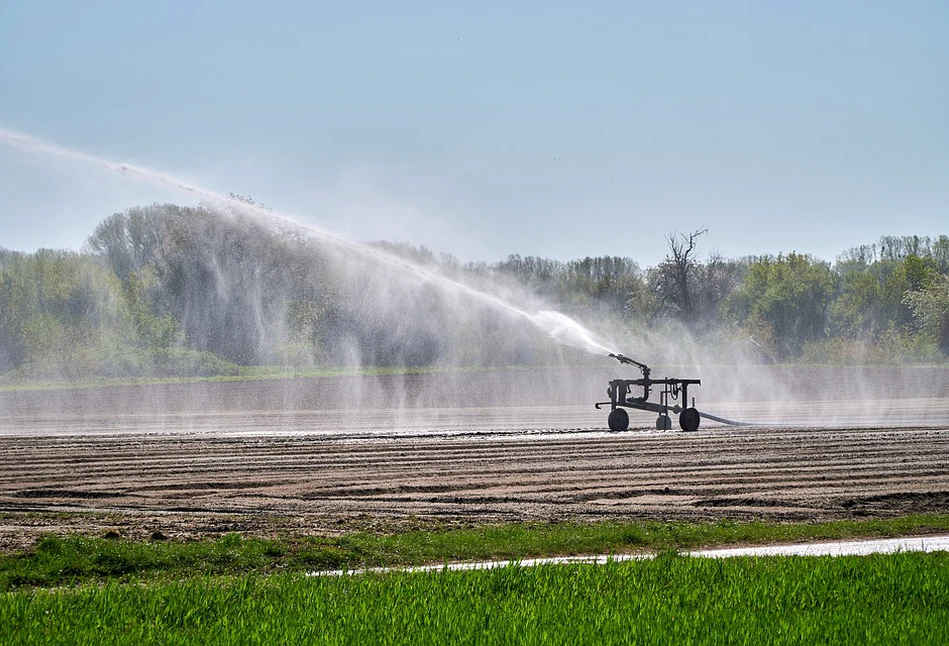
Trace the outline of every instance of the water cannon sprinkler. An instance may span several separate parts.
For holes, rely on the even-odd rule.
[[[689,406],[688,391],[689,385],[701,385],[701,380],[673,378],[652,379],[650,368],[646,365],[620,353],[612,353],[608,355],[623,364],[637,366],[642,372],[642,379],[616,379],[611,381],[607,391],[610,401],[595,403],[596,410],[609,403],[611,410],[607,420],[611,431],[626,431],[629,426],[629,417],[625,408],[629,408],[658,413],[656,428],[660,430],[670,430],[672,426],[670,414],[678,414],[680,427],[685,431],[690,432],[697,431],[701,417],[732,426],[753,426],[753,423],[737,421],[699,411],[695,408],[694,398]],[[653,386],[661,386],[658,403],[649,400]],[[633,387],[642,388],[641,395],[637,397],[629,396]]]
[[[638,379],[616,379],[611,381],[607,391],[610,401],[595,403],[596,408],[609,404],[611,409],[608,418],[609,428],[613,431],[626,431],[629,426],[629,415],[625,409],[629,408],[657,413],[656,429],[669,430],[672,426],[670,414],[678,414],[680,427],[685,431],[692,432],[698,429],[701,415],[694,405],[694,398],[690,407],[688,397],[688,385],[701,385],[701,380],[673,378],[651,379],[651,369],[645,364],[619,353],[611,353],[608,355],[623,364],[636,366],[642,371],[642,377]],[[653,386],[661,387],[658,402],[649,401]],[[640,396],[630,396],[634,387],[642,389]]]
[[[609,356],[616,359],[621,363],[629,365],[634,365],[640,368],[643,374],[644,378],[649,378],[650,370],[648,366],[624,355],[620,353],[610,353]]]

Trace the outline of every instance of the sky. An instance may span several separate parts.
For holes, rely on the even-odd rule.
[[[666,235],[707,228],[698,251],[734,257],[796,251],[832,261],[849,247],[875,242],[881,235],[949,234],[949,4],[940,0],[781,2],[400,2],[67,2],[11,2],[0,2],[0,127],[91,154],[169,172],[213,191],[247,195],[289,216],[356,241],[385,239],[419,245],[466,260],[494,262],[516,253],[564,260],[599,255],[629,256],[648,268],[667,253]],[[40,247],[79,249],[101,219],[127,208],[154,202],[195,203],[195,197],[127,179],[93,166],[39,155],[0,143],[0,247],[30,252]]]

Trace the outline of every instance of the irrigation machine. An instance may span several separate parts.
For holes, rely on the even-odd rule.
[[[677,414],[680,427],[684,431],[692,432],[698,429],[701,417],[707,417],[721,421],[727,421],[698,411],[694,406],[694,397],[690,405],[688,397],[688,389],[690,385],[700,385],[702,380],[673,378],[652,379],[649,366],[618,353],[609,355],[624,364],[636,366],[642,371],[642,377],[638,379],[615,379],[610,381],[608,391],[609,401],[595,403],[596,410],[609,404],[608,426],[613,431],[626,431],[629,427],[629,415],[625,409],[629,408],[657,413],[656,428],[660,430],[670,430],[672,426],[671,414]],[[654,388],[658,391],[658,402],[649,401]],[[642,390],[640,396],[635,396],[634,388]]]

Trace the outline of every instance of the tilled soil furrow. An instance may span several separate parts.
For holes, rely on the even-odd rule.
[[[825,519],[892,515],[900,512],[949,511],[949,430],[945,426],[885,427],[703,427],[694,434],[645,430],[612,434],[577,422],[583,413],[568,407],[558,428],[559,408],[539,410],[461,409],[418,413],[426,425],[418,434],[400,425],[389,433],[379,427],[400,417],[381,410],[371,426],[346,426],[354,415],[347,411],[261,411],[220,413],[109,415],[22,417],[22,431],[0,435],[0,511],[107,511],[128,518],[174,518],[178,528],[235,526],[210,520],[224,514],[247,526],[278,515],[298,527],[348,526],[356,518],[384,518],[410,522],[426,519],[458,523],[493,521],[634,518],[673,520],[728,518]],[[859,412],[859,406],[841,401],[839,408]],[[517,427],[518,416],[533,423]],[[0,541],[6,536],[0,516]]]

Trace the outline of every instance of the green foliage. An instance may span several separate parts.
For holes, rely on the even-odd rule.
[[[763,322],[772,329],[781,355],[796,356],[807,342],[819,341],[827,337],[827,312],[836,288],[835,278],[828,264],[803,254],[792,253],[786,256],[764,257],[752,262],[740,287],[725,302],[724,307],[741,323],[751,320]]]
[[[878,365],[929,364],[941,362],[942,357],[935,340],[924,335],[913,334],[905,330],[898,330],[891,327],[872,338],[850,338],[843,336],[834,337],[822,341],[805,343],[802,350],[801,360],[807,363],[833,365],[852,365],[857,366]]]
[[[136,347],[157,352],[168,352],[183,341],[176,318],[170,314],[159,315],[155,313],[157,297],[155,293],[158,289],[157,278],[153,268],[147,267],[126,275],[121,309],[133,334],[130,340]]]
[[[857,253],[852,259],[838,263],[836,270],[840,278],[840,291],[831,308],[831,338],[824,342],[808,344],[803,355],[807,361],[822,357],[823,362],[838,364],[928,362],[940,359],[935,341],[937,334],[930,333],[919,334],[924,326],[914,314],[910,295],[929,288],[940,275],[937,261],[931,256],[922,257],[912,253],[898,254],[898,258],[876,259],[868,262]],[[919,249],[921,245],[918,241],[903,248],[891,241],[886,248],[891,251],[897,248]]]
[[[576,352],[554,344],[540,332],[482,298],[417,275],[428,271],[518,303],[535,293],[556,309],[620,338],[642,338],[644,328],[675,338],[677,348],[701,348],[728,362],[740,355],[751,361],[801,360],[822,363],[932,362],[949,355],[949,315],[945,315],[945,277],[949,271],[949,237],[883,237],[878,243],[849,250],[833,265],[798,253],[730,261],[714,253],[702,261],[694,254],[700,230],[686,236],[669,235],[670,256],[645,272],[630,258],[603,256],[566,261],[513,255],[501,263],[460,265],[454,258],[404,244],[375,242],[366,256],[354,260],[352,250],[243,215],[239,206],[222,213],[209,208],[154,205],[112,215],[97,226],[83,253],[43,250],[29,255],[0,249],[0,378],[6,381],[245,374],[252,366],[367,367],[394,369],[490,367],[580,360]],[[422,267],[401,274],[382,256]],[[695,360],[677,355],[664,360]]]
[[[116,306],[116,283],[106,267],[94,258],[73,252],[41,250],[33,254],[11,254],[0,269],[0,371],[27,366],[34,375],[54,373],[78,376],[95,369],[100,359],[98,351],[104,329],[117,325],[120,319]]]
[[[898,262],[912,255],[932,261],[941,273],[949,273],[949,235],[940,235],[935,240],[927,236],[882,236],[878,242],[868,245],[863,245],[849,249],[839,257],[838,264],[866,268],[877,263],[893,263]]]
[[[534,293],[559,303],[568,309],[593,309],[598,312],[611,312],[622,314],[632,299],[646,290],[645,275],[635,261],[629,258],[610,256],[590,257],[564,262],[532,256],[523,257],[515,254],[492,267],[491,271],[505,277],[509,277],[530,288]],[[637,300],[634,304],[634,313],[644,313]]]
[[[700,559],[667,553],[652,561],[586,565],[517,567],[465,572],[448,571],[312,578],[289,574],[260,577],[197,578],[148,586],[111,584],[67,590],[5,593],[0,600],[0,637],[6,643],[278,644],[317,643],[439,644],[450,643],[583,644],[718,644],[727,643],[942,644],[949,638],[949,555],[916,553],[866,557]]]
[[[112,215],[99,224],[86,244],[93,254],[105,257],[117,276],[125,281],[152,262],[165,234],[163,222],[166,213],[180,212],[179,207],[154,205],[130,209],[126,213]]]
[[[492,559],[518,559],[556,555],[603,554],[676,549],[681,550],[727,544],[759,544],[782,541],[850,539],[860,537],[880,537],[949,530],[949,515],[921,515],[883,520],[813,524],[786,524],[722,521],[710,523],[689,523],[679,522],[518,524],[457,529],[402,532],[393,534],[356,532],[332,537],[321,536],[275,539],[244,538],[235,533],[212,540],[188,542],[145,542],[77,536],[62,537],[48,536],[40,539],[34,549],[25,552],[0,555],[0,591],[25,587],[48,587],[80,584],[115,578],[122,580],[174,579],[200,574],[237,574],[250,572],[335,570],[385,566],[436,564],[448,561],[480,561]]]
[[[943,355],[949,356],[949,275],[942,275],[935,278],[927,285],[906,292],[903,301],[912,312],[917,324],[922,331],[935,339]]]
[[[885,303],[884,286],[886,279],[878,264],[871,268],[837,270],[841,272],[840,285],[840,293],[831,308],[831,328],[841,336],[852,339],[871,339],[881,332],[881,326],[885,325],[888,318],[886,310],[892,309],[892,303]]]
[[[181,544],[160,541],[150,542],[135,542],[78,536],[60,537],[50,535],[39,540],[34,550],[22,555],[0,557],[0,591],[25,586],[43,587],[73,584],[93,580],[111,579],[128,580],[132,577],[158,576],[164,574],[183,576],[238,573],[250,571],[266,571],[282,558],[286,552],[285,545],[277,541],[258,539],[244,539],[235,533],[214,540]]]

